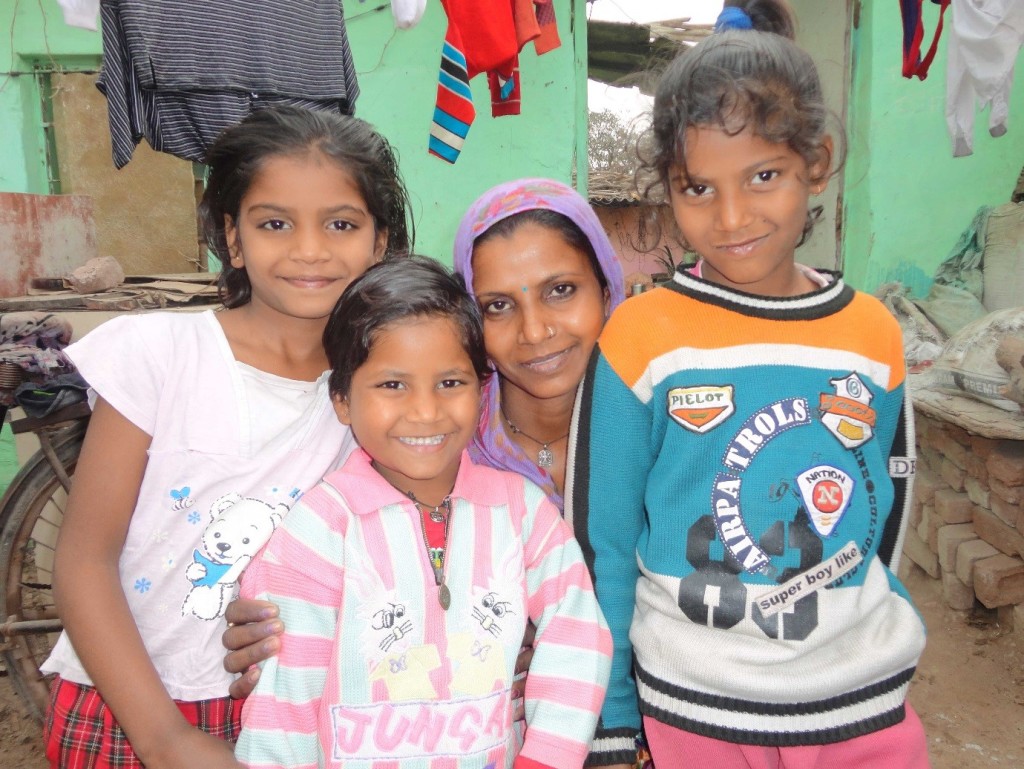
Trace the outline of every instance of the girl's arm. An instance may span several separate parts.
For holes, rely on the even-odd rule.
[[[97,689],[126,734],[136,754],[149,769],[198,766],[237,769],[229,743],[201,732],[187,722],[167,693],[145,649],[120,582],[118,566],[145,469],[151,437],[102,400],[97,400],[76,470],[56,552],[54,590],[60,616],[74,648]]]
[[[607,693],[587,764],[593,766],[614,766],[632,761],[636,755],[635,740],[642,725],[633,670],[633,651],[629,633],[634,613],[636,587],[639,576],[636,548],[645,517],[644,500],[646,483],[654,459],[650,445],[652,415],[610,363],[600,347],[607,344],[611,350],[635,349],[634,330],[616,322],[617,315],[613,315],[592,358],[583,387],[572,451],[574,474],[572,495],[566,497],[566,518],[571,521],[591,574],[600,605],[613,637],[612,667]]]
[[[533,658],[525,685],[526,735],[524,745],[515,763],[516,769],[535,769],[546,766],[562,769],[582,766],[587,754],[605,692],[611,663],[611,637],[594,595],[590,578],[579,547],[557,509],[533,486],[539,501],[524,522],[524,557],[528,596],[528,610],[537,627]]]

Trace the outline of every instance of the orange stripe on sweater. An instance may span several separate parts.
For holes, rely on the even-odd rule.
[[[612,314],[599,340],[599,345],[606,358],[627,385],[632,388],[644,373],[652,360],[681,347],[711,350],[749,344],[783,344],[844,350],[894,366],[889,390],[903,381],[903,357],[901,333],[897,322],[884,306],[872,296],[858,292],[848,306],[832,316],[809,321],[789,320],[777,321],[750,317],[713,305],[701,302],[667,289],[658,289],[629,299]]]

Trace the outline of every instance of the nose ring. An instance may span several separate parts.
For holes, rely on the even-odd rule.
[[[555,335],[555,330],[554,328],[550,326],[546,326],[547,336],[549,339],[554,337]]]

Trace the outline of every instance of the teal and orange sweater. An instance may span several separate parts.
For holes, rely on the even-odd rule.
[[[905,373],[900,328],[880,302],[845,285],[840,277],[812,293],[792,298],[761,297],[730,290],[696,277],[682,268],[670,284],[629,300],[613,313],[599,341],[577,410],[566,504],[615,642],[612,675],[589,765],[631,762],[642,713],[669,725],[714,738],[744,744],[787,746],[837,742],[884,728],[903,719],[905,694],[924,644],[924,626],[895,574],[905,529],[913,462],[912,412],[905,402]]]

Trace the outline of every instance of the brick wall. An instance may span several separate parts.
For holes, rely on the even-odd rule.
[[[917,411],[916,415],[918,459],[911,516],[904,546],[904,557],[921,567],[931,577],[942,582],[943,596],[951,608],[963,610],[972,608],[977,601],[1024,626],[1024,441],[988,439]]]

